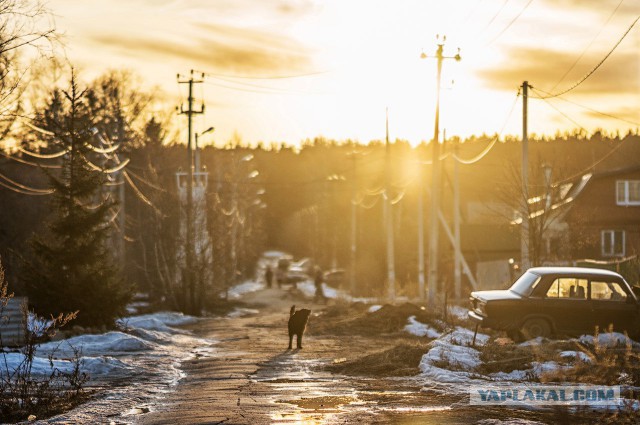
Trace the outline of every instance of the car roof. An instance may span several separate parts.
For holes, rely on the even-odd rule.
[[[603,269],[580,267],[534,267],[527,270],[533,273],[540,275],[592,275],[612,277],[622,278],[620,277],[622,276],[615,272],[609,270]]]

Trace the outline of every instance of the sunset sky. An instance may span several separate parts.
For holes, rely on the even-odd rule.
[[[208,73],[204,84],[195,88],[198,101],[204,98],[207,113],[196,121],[196,130],[216,126],[217,130],[203,139],[221,145],[237,131],[245,141],[286,142],[294,144],[303,139],[321,136],[343,140],[349,138],[365,142],[384,137],[385,108],[389,107],[390,135],[416,143],[433,137],[436,60],[419,58],[422,51],[431,56],[437,48],[436,34],[446,35],[445,54],[454,55],[459,47],[462,61],[446,60],[443,67],[441,127],[451,136],[499,132],[506,123],[504,134],[521,134],[521,98],[510,116],[518,88],[527,79],[535,88],[554,93],[570,87],[601,61],[640,15],[639,0],[386,0],[84,0],[56,0],[49,3],[59,29],[65,33],[66,54],[87,80],[110,68],[128,68],[138,73],[148,85],[158,85],[166,92],[168,108],[186,100],[186,85],[177,86],[176,74],[187,74],[192,69]],[[592,133],[596,128],[623,132],[640,124],[640,26],[639,22],[600,68],[580,86],[558,99],[530,100],[529,132],[551,134],[580,126]],[[620,118],[607,118],[574,103]],[[176,123],[186,127],[186,118],[176,116]]]

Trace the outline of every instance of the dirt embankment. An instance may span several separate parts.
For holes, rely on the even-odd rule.
[[[347,344],[350,339],[361,337],[370,340],[372,350],[363,351],[348,351],[345,357],[337,359],[331,364],[326,366],[327,371],[347,375],[363,375],[384,377],[397,376],[411,376],[419,373],[418,366],[423,355],[429,350],[430,338],[414,336],[403,331],[408,322],[409,317],[415,316],[416,320],[443,331],[446,325],[438,316],[422,307],[409,303],[396,306],[384,305],[376,311],[369,311],[369,306],[359,303],[353,304],[339,304],[327,307],[319,317],[315,318],[310,328],[314,334],[325,335],[336,335],[344,337]]]

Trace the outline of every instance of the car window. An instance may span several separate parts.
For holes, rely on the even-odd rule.
[[[510,290],[519,294],[523,296],[529,296],[542,278],[538,275],[527,271],[510,287]]]
[[[596,281],[591,281],[591,299],[596,300],[626,301],[627,295],[622,287],[618,282]]]
[[[586,298],[588,283],[586,279],[570,278],[556,278],[547,291],[546,296],[548,298],[560,298],[569,299],[586,300]]]

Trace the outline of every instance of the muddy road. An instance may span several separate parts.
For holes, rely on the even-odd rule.
[[[185,376],[172,393],[150,407],[150,411],[139,415],[137,422],[141,424],[283,424],[295,423],[318,424],[353,423],[446,424],[471,423],[551,423],[553,419],[534,412],[504,408],[488,409],[469,406],[467,394],[452,392],[435,382],[427,382],[418,376],[419,370],[415,364],[415,376],[344,376],[327,372],[326,367],[394,347],[403,336],[393,335],[365,336],[313,334],[323,307],[278,289],[265,289],[245,296],[243,300],[249,309],[244,316],[206,319],[190,327],[196,335],[217,341],[214,345],[195,350],[195,357],[182,365]],[[313,310],[301,350],[287,350],[288,341],[286,325],[291,304]]]

